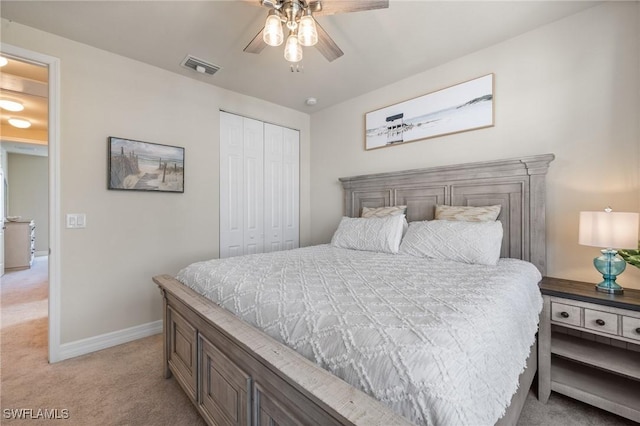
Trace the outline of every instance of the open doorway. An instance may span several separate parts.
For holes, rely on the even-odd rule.
[[[60,360],[60,192],[60,159],[59,138],[60,80],[59,74],[60,62],[57,58],[4,43],[0,43],[0,64],[7,62],[0,70],[0,98],[13,99],[23,104],[19,111],[11,111],[4,109],[0,110],[1,140],[0,151],[2,156],[0,163],[2,169],[0,211],[3,220],[6,216],[24,216],[20,213],[11,213],[12,207],[11,176],[6,175],[10,160],[14,171],[24,172],[24,168],[40,167],[44,158],[47,165],[46,176],[39,175],[47,183],[46,204],[40,204],[33,213],[26,212],[24,219],[30,219],[32,215],[40,218],[41,226],[35,223],[33,248],[34,254],[33,272],[40,272],[48,283],[47,291],[40,291],[41,305],[48,303],[48,309],[44,334],[49,336],[43,344],[49,349],[45,355],[51,363]],[[22,118],[30,121],[31,126],[19,130],[31,129],[33,133],[14,131],[12,126],[8,124],[9,118]],[[32,117],[27,115],[36,109],[34,97],[44,101],[44,107]],[[40,242],[46,241],[48,246],[38,243],[36,232],[43,229],[45,236],[40,238]],[[0,243],[0,253],[4,264],[5,245]],[[10,281],[6,273],[2,278],[2,282]],[[27,268],[17,271],[28,275]],[[7,68],[11,64],[20,69]],[[40,156],[40,165],[34,165],[39,161],[35,158]],[[36,74],[30,74],[22,69],[27,69]],[[47,213],[43,217],[42,208]],[[4,244],[4,232],[1,239]],[[7,265],[3,264],[0,272]],[[3,309],[3,326],[5,318]],[[12,278],[22,278],[16,275]],[[35,274],[31,279],[39,275]]]
[[[2,241],[0,245],[0,272],[2,279],[0,286],[2,310],[2,359],[18,354],[22,359],[47,357],[48,351],[49,235],[49,75],[48,66],[1,53],[0,60],[0,198],[2,209]]]

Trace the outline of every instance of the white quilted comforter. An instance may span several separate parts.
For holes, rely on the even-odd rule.
[[[541,275],[531,263],[512,259],[501,259],[497,266],[473,265],[408,256],[357,251],[322,245],[294,250],[194,263],[178,273],[179,280],[347,382],[385,403],[398,413],[419,424],[430,425],[493,425],[502,415],[518,385],[518,379],[535,338],[542,301],[537,285]]]

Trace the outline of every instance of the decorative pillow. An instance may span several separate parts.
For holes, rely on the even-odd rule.
[[[503,229],[500,221],[484,222],[474,222],[439,220],[412,222],[399,248],[399,253],[420,257],[450,260],[473,264],[496,265],[499,259],[503,234]]]
[[[375,208],[363,207],[361,216],[362,218],[379,217],[383,217],[404,214],[406,213],[407,205],[402,205],[400,206],[391,206],[381,207]]]
[[[470,222],[474,222],[495,221],[500,213],[501,205],[483,206],[458,206],[436,205],[435,218],[437,220],[465,221]]]
[[[399,249],[405,217],[401,214],[379,218],[375,217],[369,218],[355,218],[343,217],[332,239],[331,244],[336,247],[359,250],[388,253],[397,253]]]

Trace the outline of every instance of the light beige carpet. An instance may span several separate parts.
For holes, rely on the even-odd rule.
[[[47,364],[47,290],[47,258],[38,258],[31,270],[11,272],[2,277],[1,289],[0,380],[0,423],[20,425],[58,424],[67,425],[205,425],[189,400],[174,379],[165,380],[162,375],[162,341],[160,336],[154,336],[55,364]],[[631,425],[635,423],[554,393],[547,404],[540,404],[531,391],[524,408],[518,426],[539,425],[577,426],[588,425]],[[6,416],[16,409],[31,409],[34,416],[39,409],[56,410],[61,418],[68,409],[68,420],[8,420]]]
[[[0,359],[1,376],[0,399],[0,423],[13,424],[116,425],[205,425],[200,416],[174,379],[167,380],[162,377],[162,343],[160,335],[154,336],[55,364],[47,364],[48,311],[47,306],[47,258],[38,258],[32,270],[12,272],[2,277],[1,292],[2,321]],[[6,409],[33,409],[35,415],[38,409],[68,409],[69,420],[44,421],[40,420],[6,420]]]

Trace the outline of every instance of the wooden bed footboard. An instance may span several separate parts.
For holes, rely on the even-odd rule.
[[[314,364],[299,354],[243,321],[168,275],[160,275],[152,278],[162,291],[164,300],[164,373],[167,378],[174,376],[209,425],[381,425],[411,425],[407,419],[396,414],[385,405]],[[527,368],[520,378],[519,391],[514,396],[506,414],[497,425],[515,425],[536,371],[535,342]]]
[[[161,288],[164,298],[164,346],[165,376],[170,377],[172,373],[207,423],[213,425],[292,425],[296,424],[315,425],[411,425],[408,420],[396,414],[385,405],[314,364],[299,354],[241,320],[168,275],[160,275],[152,279]]]

